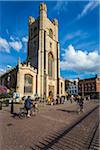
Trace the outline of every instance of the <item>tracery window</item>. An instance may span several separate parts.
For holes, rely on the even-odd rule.
[[[53,75],[53,71],[54,65],[53,67],[54,61],[54,59],[52,54],[51,51],[48,55],[48,74],[51,78]]]
[[[37,27],[35,27],[34,30],[34,38],[37,34]]]
[[[34,41],[34,49],[36,49],[36,41]]]
[[[33,81],[33,77],[31,75],[27,74],[25,74],[24,79],[24,93],[32,93],[32,89]]]

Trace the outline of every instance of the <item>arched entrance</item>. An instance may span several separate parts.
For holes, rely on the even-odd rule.
[[[54,96],[54,86],[49,85],[49,91],[48,95],[52,97]]]

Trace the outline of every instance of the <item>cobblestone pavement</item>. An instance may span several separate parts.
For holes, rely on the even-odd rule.
[[[91,101],[87,101],[84,105],[84,112],[79,114],[77,113],[78,107],[79,106],[75,103],[70,104],[69,102],[65,104],[61,104],[53,106],[48,106],[44,104],[41,104],[39,108],[40,108],[39,114],[38,112],[37,115],[30,118],[19,119],[19,117],[17,117],[13,118],[10,113],[10,109],[9,107],[5,108],[3,106],[3,110],[0,111],[0,135],[0,140],[1,150],[32,150],[36,144],[37,146],[41,140],[41,142],[44,142],[44,139],[48,136],[56,133],[64,129],[65,127],[70,126],[70,124],[81,117],[86,113],[97,105],[98,104]],[[20,105],[15,105],[15,111],[18,112],[19,110]]]

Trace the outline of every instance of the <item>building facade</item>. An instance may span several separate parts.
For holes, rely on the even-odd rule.
[[[16,92],[20,93],[20,97],[24,96],[25,95],[30,95],[32,96],[36,94],[40,97],[42,97],[46,98],[50,95],[55,96],[53,97],[62,96],[65,94],[64,82],[64,78],[60,78],[60,53],[58,37],[58,23],[57,19],[53,19],[51,22],[47,16],[47,9],[46,4],[42,3],[41,5],[40,3],[39,13],[40,13],[38,18],[36,19],[30,16],[29,19],[28,25],[29,27],[28,46],[27,58],[26,63],[21,63],[19,59],[18,64],[18,65],[14,70],[15,74],[14,87],[16,87]],[[8,75],[8,74],[1,76],[2,84],[4,83],[3,81],[6,75],[8,81]],[[12,78],[12,71],[10,71],[9,74]]]
[[[78,95],[78,81],[76,80],[65,80],[65,89],[66,93],[68,93],[70,95]]]
[[[84,97],[85,96],[90,96],[90,98],[100,98],[100,78],[99,77],[95,77],[93,78],[86,79],[80,80],[79,78],[78,86],[79,92],[78,90],[79,94],[80,95]]]

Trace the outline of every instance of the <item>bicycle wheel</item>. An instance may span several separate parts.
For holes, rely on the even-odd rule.
[[[19,119],[20,118],[22,119],[26,117],[26,114],[23,112],[22,111],[19,115]]]

